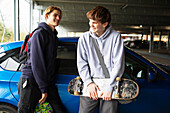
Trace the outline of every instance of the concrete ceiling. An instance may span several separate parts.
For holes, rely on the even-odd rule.
[[[84,32],[88,30],[89,29],[88,20],[86,17],[86,13],[90,10],[96,6],[103,6],[107,8],[111,12],[112,20],[111,20],[113,28],[118,31],[122,33],[135,33],[146,34],[150,34],[150,27],[153,26],[153,30],[157,35],[160,31],[163,34],[167,34],[170,29],[170,0],[33,0],[35,9],[45,10],[49,5],[59,6],[63,11],[63,17],[61,22],[60,25],[64,27],[67,31],[74,32]],[[142,25],[142,27],[138,26]]]

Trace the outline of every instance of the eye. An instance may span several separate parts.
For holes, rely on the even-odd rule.
[[[57,15],[59,14],[54,14],[55,17],[59,16]]]
[[[57,17],[59,17],[61,20],[61,15],[59,14],[54,14],[55,19]]]
[[[95,22],[93,22],[93,24],[98,24]]]

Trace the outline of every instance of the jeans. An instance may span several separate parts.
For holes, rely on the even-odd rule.
[[[36,84],[35,80],[27,78],[20,78],[18,85],[19,102],[18,105],[18,113],[34,113],[36,105],[38,104],[39,99],[41,99],[42,95],[42,94],[39,88],[38,87],[37,82]],[[64,113],[64,107],[63,107],[60,99],[59,96],[57,88],[56,89],[55,85],[52,85],[48,87],[47,92],[47,96],[46,101],[49,102],[53,109],[54,113]]]

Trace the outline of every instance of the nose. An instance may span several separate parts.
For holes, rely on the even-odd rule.
[[[56,19],[59,20],[60,20],[60,16],[56,16]]]
[[[91,22],[89,22],[89,26],[92,27],[93,27],[93,23]]]

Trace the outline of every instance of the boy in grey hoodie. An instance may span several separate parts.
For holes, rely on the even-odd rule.
[[[80,97],[80,104],[79,113],[94,113],[95,110],[98,105],[100,105],[100,113],[116,113],[117,111],[118,104],[117,100],[113,100],[111,99],[113,88],[114,87],[116,83],[115,79],[122,76],[124,71],[125,63],[124,51],[123,40],[121,37],[120,33],[119,33],[112,29],[112,27],[110,23],[111,21],[111,17],[110,13],[106,8],[99,6],[86,13],[89,20],[90,29],[89,31],[85,33],[79,38],[77,52],[77,65],[80,76],[82,79],[85,85],[87,85],[89,91],[90,97],[91,98],[85,97]],[[101,53],[105,64],[110,76],[109,81],[109,85],[103,90],[101,95],[104,97],[101,99],[98,98],[97,90],[101,90],[96,86],[98,85],[93,82],[92,78],[105,78],[100,62],[96,53],[95,48],[92,42],[92,38],[94,38]]]

